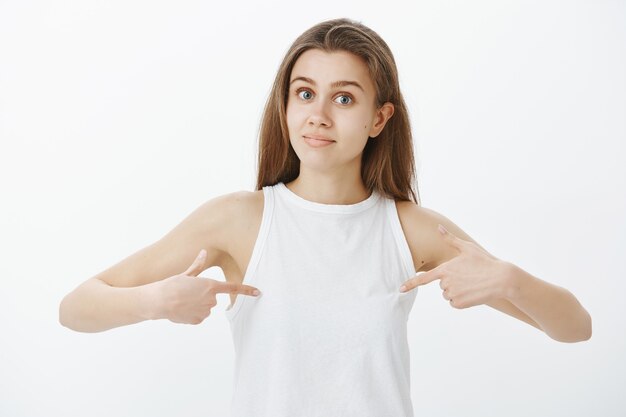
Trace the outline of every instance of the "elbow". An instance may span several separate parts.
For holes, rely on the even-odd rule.
[[[590,339],[592,335],[592,321],[591,317],[589,313],[585,311],[586,315],[585,326],[584,325],[583,338],[579,341],[586,341]]]
[[[591,337],[591,332],[590,332],[578,335],[574,335],[567,337],[557,338],[553,338],[556,340],[560,342],[567,343],[574,343],[583,342],[589,340]]]
[[[59,305],[58,314],[58,320],[61,326],[68,328],[71,328],[68,321],[67,302],[66,303],[67,297],[67,296],[62,299],[62,300]]]
[[[590,339],[592,335],[592,319],[589,313],[585,310],[584,311],[584,317],[581,324],[580,337],[577,341],[586,341]]]
[[[71,301],[69,298],[71,294],[69,294],[59,303],[58,316],[58,320],[60,325],[71,330],[80,332],[84,331],[76,324],[76,317],[75,313],[72,309]]]
[[[584,318],[579,321],[579,324],[576,329],[564,335],[555,336],[551,335],[549,336],[557,341],[567,343],[574,343],[586,341],[590,339],[592,335],[592,321],[591,317],[588,312],[585,311]]]
[[[76,293],[72,292],[63,298],[59,305],[58,314],[58,320],[60,325],[73,331],[81,333],[94,333],[103,331],[109,329],[106,327],[102,327],[95,323],[83,306],[82,301],[76,295]]]

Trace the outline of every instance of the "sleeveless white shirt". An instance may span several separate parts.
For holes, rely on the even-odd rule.
[[[366,200],[350,205],[328,205],[305,200],[280,183],[263,187],[264,203],[262,222],[243,282],[261,290],[260,297],[238,295],[234,304],[225,310],[231,329],[235,351],[235,365],[231,417],[413,417],[410,386],[410,360],[406,323],[416,295],[416,289],[402,294],[398,288],[415,273],[410,250],[400,224],[394,201],[374,191]]]

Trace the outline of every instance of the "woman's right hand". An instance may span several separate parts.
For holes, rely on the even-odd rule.
[[[258,289],[249,285],[224,282],[197,276],[206,269],[204,265],[206,256],[206,252],[203,248],[197,257],[188,269],[181,274],[153,283],[152,293],[149,298],[156,308],[155,319],[166,318],[175,323],[194,324],[199,324],[210,315],[212,308],[217,305],[216,293],[234,293],[251,296],[256,296],[253,292]]]

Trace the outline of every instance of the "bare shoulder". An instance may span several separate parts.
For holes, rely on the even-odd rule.
[[[416,272],[428,270],[432,268],[434,261],[431,239],[427,230],[430,226],[429,225],[428,213],[420,206],[411,201],[396,201],[396,207],[401,225],[411,253]]]
[[[417,271],[427,271],[456,256],[455,250],[443,240],[438,230],[438,225],[442,224],[445,228],[460,238],[476,243],[471,237],[444,215],[432,209],[420,206],[411,201],[397,201],[396,205],[401,224],[411,251]]]
[[[262,214],[264,199],[262,190],[255,191],[239,191],[231,194],[231,201],[233,205],[231,208],[236,211],[236,214],[240,215],[255,216]]]
[[[229,261],[232,248],[241,237],[236,234],[248,225],[255,206],[254,192],[237,191],[212,198],[204,202],[189,214],[183,220],[155,242],[130,255],[121,261],[94,276],[112,286],[121,287],[131,287],[155,282],[185,271],[193,262],[202,248],[206,250],[205,267],[221,266]]]
[[[263,193],[261,190],[257,191],[252,191],[242,190],[223,195],[213,200],[220,207],[213,211],[219,212],[219,219],[225,229],[226,233],[230,233],[249,227],[248,221],[262,213],[263,207]]]
[[[238,191],[224,196],[223,209],[223,220],[231,226],[236,228],[230,232],[237,230],[247,230],[256,219],[260,219],[262,215],[264,202],[263,191],[259,190],[257,191]]]
[[[223,269],[234,259],[238,259],[242,246],[248,240],[248,236],[256,223],[260,223],[263,209],[263,191],[254,191],[240,190],[215,197],[210,199],[203,204],[190,215],[173,232],[182,227],[188,229],[189,244],[197,248],[205,248],[212,256],[207,256],[207,260],[212,258],[214,262],[207,262],[206,266],[217,266]],[[170,246],[180,245],[182,238],[174,242]]]
[[[243,262],[251,242],[253,244],[262,219],[264,202],[263,190],[255,191],[240,191],[229,194],[225,199],[221,217],[223,237],[222,238],[222,248],[227,256],[225,260],[226,263],[235,262],[240,267]],[[228,268],[227,264],[219,265],[224,269]]]

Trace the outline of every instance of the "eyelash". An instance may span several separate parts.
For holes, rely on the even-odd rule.
[[[352,96],[352,95],[345,93],[340,93],[340,97],[347,97],[351,100],[350,103],[344,104],[341,105],[346,106],[350,104],[353,104],[355,100],[354,99]],[[299,97],[300,92],[305,91],[310,91],[308,88],[301,87],[303,88],[300,88],[295,91],[295,95]],[[304,100],[304,99],[302,100],[307,101],[309,100]]]

